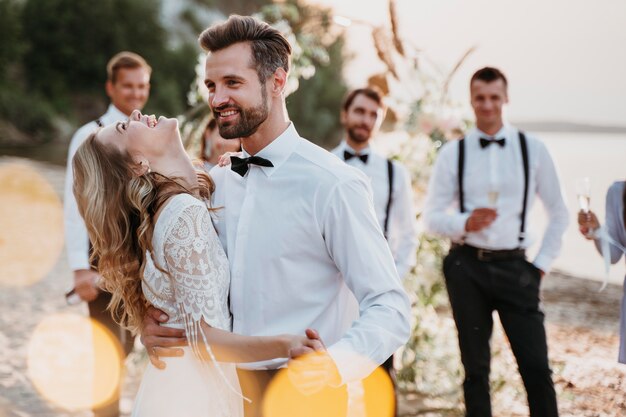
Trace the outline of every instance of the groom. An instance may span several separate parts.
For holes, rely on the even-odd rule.
[[[328,366],[309,385],[341,384],[367,376],[407,340],[409,332],[409,303],[396,272],[394,261],[375,216],[367,177],[326,151],[299,136],[286,111],[284,90],[287,84],[291,47],[279,31],[252,17],[231,16],[226,22],[212,26],[201,34],[199,42],[207,52],[205,84],[209,90],[209,101],[222,137],[242,140],[243,158],[233,158],[231,166],[214,168],[211,173],[216,185],[212,206],[218,208],[214,223],[229,259],[231,272],[230,303],[233,319],[233,332],[248,335],[269,335],[287,333],[303,333],[306,328],[315,328],[328,348],[324,357]],[[158,326],[162,312],[152,309],[144,319],[143,340],[154,364],[163,365],[156,357],[175,354],[171,347],[183,343],[180,331]],[[262,393],[277,368],[285,365],[285,359],[242,365],[241,376],[244,394],[253,397],[252,409],[246,409],[246,417],[260,417]],[[246,384],[250,377],[256,381],[258,396]],[[293,357],[307,352],[293,352]]]

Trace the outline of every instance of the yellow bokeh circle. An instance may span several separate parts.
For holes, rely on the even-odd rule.
[[[27,360],[28,376],[39,393],[46,399],[56,405],[70,411],[89,409],[109,402],[117,392],[121,380],[123,355],[121,347],[110,331],[100,324],[85,317],[72,314],[58,314],[46,318],[36,328],[29,343]]]
[[[63,245],[63,211],[61,202],[51,185],[34,169],[26,165],[11,163],[0,166],[0,285],[15,287],[28,286],[44,278],[50,271],[60,255]]]
[[[388,375],[382,368],[378,367],[365,379],[337,387],[326,386],[318,392],[311,394],[304,394],[295,386],[286,369],[281,370],[271,382],[265,394],[263,402],[263,417],[344,417],[348,416],[387,417],[392,417],[394,413],[395,399],[392,382]]]

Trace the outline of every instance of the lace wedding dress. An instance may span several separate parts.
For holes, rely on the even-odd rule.
[[[243,401],[234,364],[218,363],[212,353],[200,325],[202,320],[213,327],[231,331],[231,318],[228,306],[229,276],[229,264],[212,224],[210,215],[205,204],[188,194],[181,194],[172,198],[163,209],[154,227],[153,242],[154,259],[147,255],[148,261],[144,272],[143,291],[149,303],[170,315],[167,326],[185,329],[189,342],[183,357],[161,358],[168,365],[161,371],[148,362],[133,408],[132,417],[243,417]]]

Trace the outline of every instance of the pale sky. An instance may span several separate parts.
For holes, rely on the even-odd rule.
[[[475,70],[487,65],[499,67],[509,78],[510,104],[507,117],[513,121],[557,121],[626,126],[626,0],[429,0],[397,0],[401,35],[415,44],[443,69],[450,69],[468,48],[475,45],[479,49],[471,55],[457,74],[451,87],[451,93],[456,100],[468,101],[468,78]],[[363,84],[368,76],[380,69],[370,38],[370,29],[362,24],[354,24],[348,28],[349,48],[356,55],[346,72],[349,84],[354,87]],[[376,25],[388,24],[388,0],[308,0],[333,7],[337,14]]]

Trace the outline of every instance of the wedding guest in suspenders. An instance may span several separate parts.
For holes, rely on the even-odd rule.
[[[443,263],[443,270],[458,335],[459,344],[465,375],[463,386],[467,417],[492,416],[489,391],[490,346],[493,310],[497,311],[515,357],[526,389],[531,417],[552,417],[558,415],[557,402],[549,365],[543,313],[540,308],[540,288],[541,280],[560,251],[562,236],[568,224],[568,215],[554,164],[543,142],[503,122],[502,108],[508,102],[506,77],[498,69],[487,67],[476,72],[470,80],[471,103],[476,117],[476,126],[461,140],[448,143],[441,149],[430,181],[424,214],[426,228],[433,233],[450,238],[453,244]],[[538,254],[532,261],[527,260],[525,250],[532,241],[528,235],[528,215],[536,197],[542,200],[549,219]]]
[[[94,265],[89,263],[90,247],[87,230],[83,220],[79,213],[76,201],[72,192],[73,182],[72,159],[79,146],[99,127],[127,120],[134,109],[142,110],[149,97],[151,68],[141,56],[131,52],[120,52],[110,59],[107,66],[106,92],[111,101],[106,113],[96,120],[82,126],[72,137],[68,153],[65,183],[64,212],[65,238],[69,265],[73,272],[73,288],[68,294],[68,300],[84,301],[88,303],[90,317],[104,326],[119,340],[125,353],[129,354],[133,346],[133,339],[131,334],[120,327],[114,320],[111,313],[106,310],[111,298],[110,294],[99,290],[97,283],[100,278]],[[119,415],[119,391],[110,401],[94,410],[95,417],[110,417]]]
[[[370,179],[374,195],[374,203],[376,215],[384,234],[387,239],[392,251],[399,277],[403,278],[416,263],[415,254],[417,246],[416,213],[413,203],[413,194],[410,175],[404,166],[383,156],[371,148],[370,142],[384,118],[385,109],[381,93],[373,88],[362,88],[351,91],[345,99],[341,114],[341,120],[346,132],[346,137],[332,152],[348,164],[363,171]]]
[[[346,132],[346,137],[332,152],[348,164],[362,171],[369,177],[373,193],[376,216],[391,249],[399,277],[403,278],[415,264],[417,247],[416,212],[413,203],[413,194],[409,172],[399,162],[393,161],[374,151],[370,145],[370,141],[384,118],[385,109],[382,94],[373,88],[362,88],[351,91],[346,97],[341,114],[341,120]],[[394,381],[393,356],[392,355],[383,365]]]

